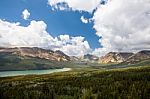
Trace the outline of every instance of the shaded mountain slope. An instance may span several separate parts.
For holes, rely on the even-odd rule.
[[[64,67],[63,62],[68,61],[70,61],[70,57],[64,54],[63,52],[59,51],[55,51],[43,49],[35,47],[31,48],[27,47],[23,47],[19,48],[0,48],[0,71],[13,70],[26,70],[41,69],[45,69],[58,68],[62,68]]]
[[[48,69],[59,68],[63,68],[63,65],[59,62],[55,61],[51,61],[44,59],[32,57],[23,56],[19,56],[15,54],[13,54],[9,52],[4,52],[6,53],[0,53],[0,71],[15,70],[31,70]]]
[[[83,56],[83,59],[89,61],[98,61],[99,59],[99,57],[89,54],[87,54]]]

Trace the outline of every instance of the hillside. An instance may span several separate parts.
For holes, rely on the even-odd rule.
[[[126,61],[129,57],[133,55],[133,53],[121,52],[111,52],[107,54],[106,55],[101,57],[99,61],[99,63],[105,63],[103,64],[112,63],[120,63]]]
[[[3,99],[149,99],[150,97],[149,91],[150,87],[150,67],[143,67],[141,68],[136,68],[118,69],[103,71],[105,70],[95,69],[84,69],[61,73],[57,73],[45,75],[41,75],[37,76],[37,75],[24,76],[12,77],[0,78],[0,97]]]
[[[21,56],[35,57],[43,59],[51,60],[58,61],[69,61],[70,59],[70,57],[66,55],[62,52],[60,51],[56,51],[48,50],[36,47],[17,47],[13,48],[0,48],[0,53],[7,52],[9,52],[16,55]]]
[[[45,59],[37,58],[23,56],[25,57],[22,56],[20,56],[10,53],[6,53],[6,52],[4,53],[0,53],[0,71],[15,70],[32,70],[39,69],[37,70],[42,69],[47,69],[58,68],[62,68],[65,66],[59,62],[55,61],[50,61]]]
[[[126,67],[129,65],[136,65],[142,63],[142,64],[146,64],[150,59],[150,51],[148,50],[144,50],[136,53],[120,52],[111,52],[100,58],[96,56],[89,54],[85,55],[80,58],[73,56],[68,56],[61,51],[55,51],[43,49],[35,47],[31,48],[27,47],[22,47],[20,48],[0,48],[0,71],[13,70],[26,70],[41,69],[60,68],[64,67],[75,68],[79,67],[82,68],[87,67],[91,67],[102,68],[100,67],[107,68],[119,68]]]
[[[70,57],[64,54],[63,52],[59,51],[46,50],[44,49],[33,47],[35,48],[22,47],[24,48],[0,48],[0,71],[15,70],[27,70],[44,69],[61,68],[65,67],[63,66],[65,65],[60,62],[70,61]]]
[[[121,52],[110,52],[104,56],[103,56],[100,58],[99,63],[104,64],[118,63],[129,64],[135,64],[141,61],[143,61],[149,59],[150,59],[150,50],[144,50],[140,51],[136,53]]]
[[[133,64],[134,64],[141,61],[145,60],[150,59],[150,50],[144,50],[139,52],[138,52],[134,54],[125,61],[124,63]]]

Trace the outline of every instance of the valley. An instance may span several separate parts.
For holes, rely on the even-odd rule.
[[[117,99],[121,98],[126,99],[146,99],[150,97],[149,93],[150,91],[150,67],[148,66],[144,66],[140,67],[133,67],[121,69],[108,69],[110,70],[86,68],[80,69],[82,68],[75,69],[71,71],[58,73],[49,74],[41,75],[34,75],[24,76],[10,77],[0,78],[0,97],[3,99],[109,99],[107,98]]]
[[[146,50],[135,53],[127,53],[111,52],[102,57],[98,57],[93,55],[88,54],[81,57],[69,56],[60,51],[45,50],[40,48],[20,48],[8,49],[1,48],[0,53],[0,72],[7,72],[11,71],[15,73],[21,70],[21,73],[28,72],[34,70],[38,72],[23,75],[25,74],[19,75],[0,77],[0,98],[3,99],[148,99],[150,96],[149,94],[150,90],[150,51],[146,51]],[[64,68],[69,68],[71,69],[63,72],[56,71],[51,73],[44,71],[62,69]]]
[[[34,47],[18,47],[14,48],[0,48],[0,71],[7,71],[26,70],[41,70],[52,69],[71,68],[83,68],[87,67],[101,68],[120,68],[134,66],[138,66],[142,64],[146,64],[149,65],[150,55],[150,50],[143,50],[136,53],[120,52],[110,52],[107,54],[101,57],[99,57],[89,54],[82,56],[78,57],[74,56],[69,56],[65,54],[61,51],[54,51],[40,48]]]

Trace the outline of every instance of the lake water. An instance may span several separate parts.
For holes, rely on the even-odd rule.
[[[71,70],[71,68],[63,68],[61,69],[55,69],[41,70],[33,70],[19,71],[6,71],[0,72],[0,77],[4,77],[13,76],[26,75],[37,75],[44,74],[48,74],[56,72],[60,72],[67,71]]]

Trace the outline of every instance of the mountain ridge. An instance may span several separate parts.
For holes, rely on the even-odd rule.
[[[51,60],[56,61],[70,61],[70,57],[62,52],[60,51],[54,51],[40,48],[36,47],[16,47],[14,48],[0,48],[0,53],[5,52],[7,52],[21,56],[36,57],[43,59]]]
[[[63,53],[62,51],[58,50],[54,51],[49,49],[44,49],[36,47],[22,47],[6,48],[2,48],[1,46],[0,51],[0,53],[9,53],[11,55],[16,55],[16,57],[21,57],[23,59],[24,57],[44,59],[49,61],[64,62],[69,61],[73,62],[74,61],[78,62],[82,61],[87,62],[94,62],[102,64],[106,64],[117,63],[117,64],[122,63],[129,64],[133,64],[140,61],[148,59],[150,59],[150,50],[143,50],[136,53],[124,52],[110,52],[105,55],[106,56],[98,57],[96,56],[91,54],[87,54],[80,57],[73,56],[69,56]]]
[[[104,56],[100,57],[99,63],[107,64],[110,63],[120,63],[133,64],[140,61],[145,60],[150,58],[150,50],[143,50],[141,51],[140,51],[136,53],[122,52],[110,52],[108,53]]]
[[[103,63],[120,63],[126,60],[127,60],[127,58],[131,56],[132,54],[133,56],[133,53],[123,52],[110,52],[108,53],[104,56],[100,57],[100,61],[98,62]]]

